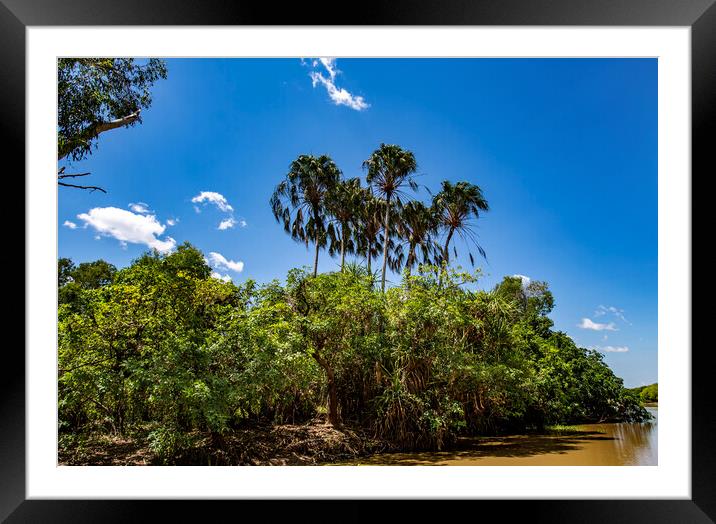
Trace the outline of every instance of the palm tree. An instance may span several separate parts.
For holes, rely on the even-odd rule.
[[[359,219],[355,229],[354,234],[357,252],[365,256],[367,261],[367,270],[371,274],[371,265],[372,259],[378,257],[382,249],[382,239],[380,234],[382,227],[384,212],[384,202],[374,196],[370,187],[366,188],[362,188],[361,203],[359,209]]]
[[[477,241],[477,237],[471,220],[479,218],[481,211],[485,212],[489,210],[489,206],[479,186],[463,181],[453,184],[446,180],[441,183],[441,191],[434,196],[432,207],[438,219],[440,229],[447,233],[444,245],[442,249],[442,259],[445,263],[449,263],[449,246],[455,232],[467,243],[471,243],[475,245],[482,256],[486,259],[486,253]],[[469,253],[471,264],[475,265],[472,253]],[[455,257],[458,253],[454,247]]]
[[[329,194],[339,182],[341,173],[331,158],[325,155],[318,157],[310,155],[301,155],[291,163],[285,179],[277,185],[271,197],[270,202],[274,216],[279,223],[283,223],[284,229],[296,241],[305,242],[307,247],[311,241],[315,244],[315,253],[313,277],[317,275],[318,260],[320,248],[325,247],[328,235],[327,226],[326,205]]]
[[[418,255],[422,255],[422,263],[429,263],[434,244],[433,238],[437,231],[438,222],[435,213],[423,203],[418,201],[411,201],[403,206],[397,219],[396,228],[399,236],[408,248],[405,264],[409,276],[413,266],[418,262]],[[402,263],[402,252],[399,259]]]
[[[363,166],[367,171],[367,182],[374,188],[375,192],[383,197],[386,203],[383,224],[384,235],[383,250],[382,279],[381,290],[385,291],[386,273],[386,268],[388,261],[388,253],[391,232],[390,225],[391,205],[394,201],[400,207],[402,190],[406,185],[417,191],[417,185],[412,176],[417,171],[417,164],[413,153],[405,150],[396,145],[381,144],[379,148],[373,152],[369,159],[363,162]]]
[[[355,251],[355,246],[352,237],[359,218],[359,211],[362,204],[362,191],[359,178],[352,178],[348,180],[339,182],[329,194],[326,207],[328,212],[333,218],[334,224],[329,225],[329,235],[332,241],[329,247],[331,257],[339,251],[341,271],[344,269],[346,253],[351,253]]]

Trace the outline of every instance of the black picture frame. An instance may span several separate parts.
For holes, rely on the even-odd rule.
[[[691,72],[692,76],[692,197],[708,198],[708,191],[693,191],[696,181],[701,189],[708,176],[716,172],[712,139],[716,118],[715,107],[716,75],[716,0],[431,0],[416,4],[408,0],[360,3],[359,8],[342,11],[322,2],[273,4],[241,0],[208,0],[201,2],[186,0],[0,0],[0,123],[3,133],[5,188],[28,199],[24,185],[25,161],[25,30],[27,26],[140,25],[460,25],[605,26],[690,26],[692,38]],[[710,381],[709,345],[692,333],[692,498],[688,500],[613,500],[450,501],[449,514],[443,504],[428,508],[424,501],[413,501],[401,506],[402,519],[428,516],[434,510],[443,518],[461,515],[463,511],[484,516],[486,509],[499,511],[500,519],[512,520],[518,515],[538,522],[713,522],[716,517],[716,456],[713,445],[716,423],[707,388]],[[160,509],[164,521],[205,520],[210,509],[227,510],[237,518],[254,514],[254,510],[268,511],[265,501],[259,509],[254,501],[203,501],[25,500],[25,358],[14,343],[4,347],[7,367],[4,371],[0,401],[0,518],[12,522],[71,522],[140,521],[152,518],[150,509]],[[294,517],[336,521],[373,519],[384,514],[377,501],[354,501],[342,502],[314,500],[298,501],[281,510]],[[692,205],[691,216],[694,233],[709,223],[703,208]],[[691,326],[704,325],[713,308],[698,308],[693,301]],[[692,282],[710,258],[696,256],[692,245]],[[7,313],[21,314],[14,294],[6,298]],[[2,257],[14,275],[18,271],[17,253]],[[15,249],[26,244],[18,229],[9,242]],[[711,288],[704,281],[691,292],[705,294]],[[270,520],[276,518],[276,503],[271,501]]]

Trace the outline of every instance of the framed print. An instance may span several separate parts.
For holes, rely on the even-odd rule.
[[[716,57],[716,8],[710,0],[681,2],[508,2],[375,3],[347,19],[323,8],[271,10],[254,3],[178,4],[49,3],[2,0],[3,117],[10,172],[25,172],[25,357],[10,365],[2,403],[2,514],[9,521],[126,519],[148,503],[137,499],[222,501],[232,505],[258,499],[308,499],[313,507],[348,498],[352,514],[369,518],[373,499],[411,499],[416,516],[425,511],[420,499],[463,500],[540,520],[710,522],[716,513],[707,356],[692,332],[704,310],[692,302],[694,265],[692,229],[705,221],[692,208],[694,174],[714,169],[710,149]]]

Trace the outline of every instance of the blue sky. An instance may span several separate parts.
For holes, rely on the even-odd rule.
[[[274,219],[267,200],[298,154],[329,154],[347,177],[364,175],[360,165],[381,142],[398,144],[416,154],[420,185],[437,190],[442,179],[465,180],[481,186],[492,209],[477,221],[478,235],[489,261],[477,260],[483,271],[479,287],[490,288],[506,274],[547,281],[557,300],[551,318],[581,346],[599,348],[611,368],[631,387],[657,381],[657,59],[340,59],[329,61],[290,59],[167,59],[168,77],[153,86],[153,105],[143,112],[143,124],[102,134],[93,155],[67,169],[93,172],[87,180],[108,190],[108,195],[59,187],[59,255],[80,262],[102,258],[122,268],[151,247],[169,250],[174,243],[190,242],[209,256],[218,274],[239,283],[250,278],[262,282],[284,277],[289,268],[312,264],[312,253],[290,239]],[[337,268],[337,261],[322,252],[318,270],[329,271]],[[469,269],[466,249],[458,243],[458,263]],[[415,198],[430,198],[423,188]]]

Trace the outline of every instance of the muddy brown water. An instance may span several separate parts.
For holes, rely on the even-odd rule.
[[[563,434],[542,434],[515,435],[466,439],[459,442],[456,450],[440,452],[387,453],[374,455],[342,465],[390,465],[507,466],[618,466],[634,465],[641,466],[657,465],[658,447],[658,407],[646,407],[655,419],[646,423],[611,423],[578,425],[576,431]]]

